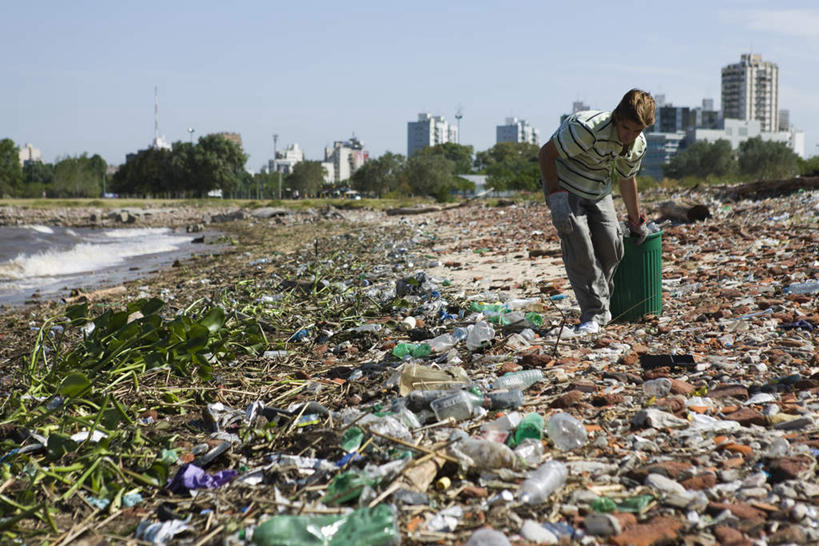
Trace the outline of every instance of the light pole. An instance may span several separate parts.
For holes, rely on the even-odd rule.
[[[188,128],[187,131],[189,133],[190,137],[190,142],[192,145],[193,135],[196,129],[191,128]]]
[[[457,127],[458,131],[457,140],[457,144],[460,144],[460,139],[461,127],[460,123],[463,116],[461,108],[459,108],[456,113],[455,117],[457,121]]]
[[[278,200],[281,200],[281,174],[278,169],[277,164],[277,146],[278,134],[273,134],[274,146],[274,156],[273,161],[274,169],[277,174],[278,180]]]

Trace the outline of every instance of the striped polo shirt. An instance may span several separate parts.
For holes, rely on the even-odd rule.
[[[645,136],[641,133],[632,145],[623,152],[623,143],[619,140],[611,112],[593,111],[582,111],[571,115],[564,121],[551,137],[559,154],[556,164],[559,183],[562,188],[582,197],[594,200],[604,197],[611,192],[611,182],[613,178],[624,179],[637,175],[647,146]]]

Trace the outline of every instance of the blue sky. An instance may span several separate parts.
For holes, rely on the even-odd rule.
[[[741,0],[669,2],[588,0],[580,3],[537,1],[360,1],[352,3],[319,1],[73,1],[5,2],[0,20],[0,46],[5,53],[0,90],[0,136],[40,148],[47,162],[68,155],[100,153],[111,164],[123,163],[126,154],[148,146],[153,136],[154,85],[159,87],[160,132],[170,141],[187,140],[189,126],[195,129],[194,137],[218,131],[240,132],[248,158],[247,169],[255,171],[273,155],[273,133],[279,133],[278,148],[297,142],[311,159],[322,159],[324,147],[355,134],[374,157],[388,151],[406,154],[406,124],[423,111],[454,121],[456,109],[462,108],[461,141],[483,151],[494,144],[496,126],[512,115],[527,120],[547,138],[575,99],[601,109],[612,109],[625,91],[636,86],[663,95],[676,106],[698,106],[705,96],[720,104],[720,69],[751,50],[780,65],[780,108],[790,109],[791,123],[806,132],[806,155],[819,154],[819,5],[814,1],[770,1]]]

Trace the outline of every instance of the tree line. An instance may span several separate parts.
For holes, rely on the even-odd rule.
[[[205,197],[213,190],[221,190],[224,197],[274,199],[278,197],[325,195],[346,187],[377,197],[430,196],[441,201],[452,199],[457,193],[474,189],[474,184],[461,176],[472,174],[485,174],[488,190],[540,192],[538,146],[526,143],[500,143],[487,150],[475,153],[473,147],[450,143],[425,148],[408,157],[389,152],[368,161],[352,175],[351,179],[336,185],[325,183],[325,170],[320,161],[304,161],[296,164],[290,174],[268,173],[251,174],[243,169],[248,157],[238,144],[220,135],[208,135],[200,138],[197,143],[175,142],[170,149],[145,149],[130,155],[112,177],[106,176],[107,164],[99,155],[60,158],[53,165],[32,160],[20,167],[17,148],[11,139],[0,140],[0,197],[98,197],[106,193],[137,197]],[[754,138],[743,142],[735,152],[727,141],[697,142],[676,154],[663,167],[664,177],[678,180],[689,178],[718,180],[787,178],[796,175],[819,175],[819,156],[803,161],[784,144]]]
[[[732,150],[730,143],[726,140],[720,140],[713,142],[698,141],[673,156],[663,167],[663,175],[668,178],[679,180],[687,178],[723,180],[733,179],[752,180],[769,180],[790,178],[797,175],[812,176],[819,176],[819,156],[806,160],[802,159],[783,142],[764,141],[759,136],[742,142],[736,151]]]

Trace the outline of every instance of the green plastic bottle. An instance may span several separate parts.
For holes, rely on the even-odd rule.
[[[325,495],[322,499],[322,502],[328,505],[338,505],[348,501],[353,500],[359,497],[366,486],[371,486],[377,484],[380,480],[357,471],[347,471],[336,476],[329,484]]]
[[[431,353],[431,348],[429,344],[425,343],[418,344],[408,343],[398,343],[393,349],[392,354],[398,358],[402,358],[407,355],[410,355],[415,358],[427,356]]]
[[[514,434],[510,436],[507,442],[513,448],[520,444],[524,439],[529,438],[538,440],[542,439],[545,426],[545,421],[541,415],[537,413],[531,413],[524,416],[516,429]]]
[[[253,530],[251,542],[257,546],[391,546],[400,544],[400,536],[394,511],[389,505],[382,504],[372,508],[362,508],[345,515],[304,515],[300,516],[278,515],[266,520]]]
[[[595,512],[604,513],[612,512],[617,510],[617,506],[615,502],[611,499],[607,497],[599,497],[591,502],[590,506]]]

